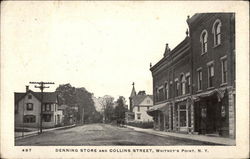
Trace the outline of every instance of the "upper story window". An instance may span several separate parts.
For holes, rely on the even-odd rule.
[[[185,91],[186,87],[185,84],[186,86],[185,81],[186,83],[184,75],[182,74],[180,78],[181,84],[181,94],[184,95],[186,91],[186,89]]]
[[[186,92],[187,94],[190,93],[191,86],[191,82],[190,75],[186,75]]]
[[[214,68],[213,64],[209,64],[208,67],[208,86],[209,88],[214,86]]]
[[[175,80],[175,96],[178,96],[179,92],[179,84],[178,80],[179,79]]]
[[[169,87],[167,82],[165,85],[165,99],[168,99],[169,97]]]
[[[137,111],[140,112],[140,106],[136,107],[138,108]]]
[[[227,74],[228,70],[227,65],[227,61],[226,57],[222,59],[221,60],[222,77],[222,83],[227,83]]]
[[[197,71],[197,86],[198,90],[201,90],[202,88],[202,71],[203,70],[199,69]]]
[[[206,30],[203,30],[200,36],[201,48],[201,53],[203,54],[207,52],[207,46],[208,38],[208,34]]]
[[[156,88],[155,91],[155,101],[158,101],[158,88]]]
[[[159,89],[159,101],[163,101],[164,99],[164,88],[163,87]]]
[[[173,94],[172,81],[170,81],[169,88],[169,98],[172,98]]]
[[[45,105],[44,103],[43,110],[44,111],[51,111],[51,104],[47,103]]]
[[[32,95],[28,95],[28,99],[32,99]]]
[[[218,18],[214,23],[213,25],[212,32],[214,36],[214,46],[217,46],[221,44],[221,22]]]
[[[28,103],[26,104],[26,108],[28,111],[32,111],[33,109],[33,103]]]

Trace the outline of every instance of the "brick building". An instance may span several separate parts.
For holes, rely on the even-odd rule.
[[[193,133],[218,135],[235,137],[235,61],[235,31],[234,27],[235,23],[234,14],[228,13],[203,13],[196,14],[190,18],[188,17],[187,21],[190,33],[186,32],[186,38],[171,51],[167,45],[163,58],[150,69],[152,73],[153,79],[154,106],[148,112],[149,115],[153,116],[155,124],[154,125],[155,129],[167,131],[186,132]]]

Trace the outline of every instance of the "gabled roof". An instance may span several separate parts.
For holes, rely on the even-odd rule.
[[[140,102],[144,102],[142,101],[148,97],[152,100],[153,100],[153,96],[151,95],[137,95],[133,97],[132,102],[133,100],[133,105],[139,105],[142,103]]]
[[[16,103],[26,96],[29,92],[30,93],[36,97],[40,102],[41,100],[41,92],[34,92],[30,90],[27,92],[23,93],[15,92],[14,97],[15,95],[15,103]],[[57,96],[56,92],[43,92],[43,102],[48,103],[53,103],[57,102]]]

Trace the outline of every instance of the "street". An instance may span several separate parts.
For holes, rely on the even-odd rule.
[[[156,146],[163,146],[172,145],[170,146],[179,145],[214,145],[210,143],[195,141],[187,139],[183,139],[169,136],[163,137],[135,131],[129,128],[124,128],[106,124],[89,124],[87,125],[79,126],[71,128],[56,130],[48,132],[43,132],[45,133],[39,135],[17,140],[15,142],[16,146],[72,146],[104,146],[121,145],[125,146],[134,145],[138,145],[145,146],[149,145]]]

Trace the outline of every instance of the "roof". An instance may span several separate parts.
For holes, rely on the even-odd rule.
[[[188,49],[190,49],[189,44],[190,46],[190,38],[191,37],[187,36],[183,39],[185,40],[183,40],[172,50],[171,50],[169,54],[171,56],[164,56],[164,57],[149,69],[152,71],[154,70],[168,59],[170,58],[174,58],[172,57],[175,53],[175,55],[181,53],[179,52],[187,51],[185,50],[188,46]]]
[[[40,102],[41,100],[41,92],[34,92],[30,90],[29,91],[24,93],[17,92],[16,91],[14,95],[15,97],[15,103],[16,103],[24,97],[29,93],[30,93],[36,97]],[[55,103],[57,100],[57,93],[55,92],[43,92],[43,102],[50,103]]]
[[[140,104],[144,99],[148,97],[152,99],[150,100],[153,100],[153,96],[151,95],[137,95],[132,98],[133,104],[134,105],[140,105]]]
[[[136,92],[134,87],[134,83],[133,86],[130,97],[132,97],[136,96]]]

